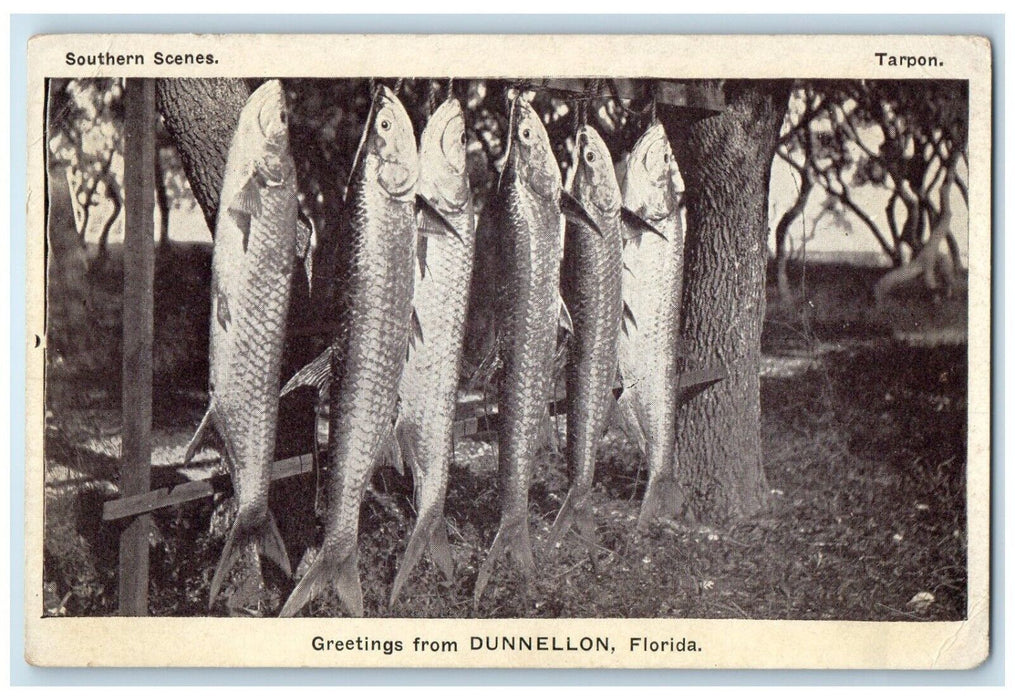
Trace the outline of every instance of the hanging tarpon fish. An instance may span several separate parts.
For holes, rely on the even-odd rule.
[[[683,265],[683,232],[673,180],[674,158],[662,124],[655,121],[638,140],[630,153],[623,188],[623,204],[662,235],[633,236],[624,249],[623,297],[625,305],[619,352],[623,391],[619,401],[620,413],[627,431],[646,457],[649,477],[638,520],[639,527],[645,526],[654,515],[675,513],[683,500],[676,479],[675,428],[679,382],[680,311]]]
[[[449,235],[432,217],[421,214],[413,299],[421,336],[413,341],[399,387],[399,405],[395,431],[400,454],[411,467],[414,484],[417,519],[394,581],[390,599],[392,605],[429,542],[430,555],[448,579],[454,575],[444,520],[444,504],[453,449],[452,438],[469,291],[475,250],[474,219],[466,163],[466,135],[463,111],[457,99],[449,98],[431,115],[421,136],[419,192],[455,230],[456,235]]]
[[[184,457],[188,463],[210,429],[217,433],[231,476],[238,506],[235,520],[211,582],[209,606],[214,601],[226,575],[247,548],[252,547],[290,574],[288,555],[268,505],[270,472],[274,457],[279,378],[292,279],[298,250],[298,209],[296,171],[289,147],[287,106],[280,82],[274,79],[261,85],[248,99],[241,112],[237,129],[229,148],[218,212],[213,251],[210,345],[209,407]]]
[[[500,527],[477,577],[473,599],[478,602],[499,557],[509,552],[527,579],[535,572],[528,521],[528,494],[539,437],[546,423],[547,404],[552,386],[552,368],[561,303],[559,289],[559,266],[561,255],[560,219],[562,212],[570,218],[581,219],[595,231],[599,227],[570,195],[562,190],[560,172],[544,126],[534,108],[519,96],[511,102],[508,151],[497,189],[486,205],[479,225],[493,227],[497,244],[498,285],[497,316],[502,372],[499,396],[498,475],[501,512]]]
[[[380,85],[374,94],[368,118],[350,178],[334,274],[339,324],[330,349],[289,381],[283,393],[300,384],[329,384],[329,495],[324,540],[315,560],[283,606],[281,616],[292,616],[328,587],[334,587],[347,611],[358,617],[364,613],[358,566],[358,525],[363,495],[392,429],[398,386],[406,355],[411,323],[413,271],[416,260],[416,203],[419,163],[411,120],[393,91]]]
[[[598,233],[581,222],[567,222],[561,276],[562,297],[570,314],[573,331],[566,373],[566,411],[567,439],[565,455],[570,482],[570,488],[551,531],[550,543],[558,542],[574,526],[583,538],[593,542],[595,529],[590,501],[598,443],[604,431],[617,372],[618,344],[622,315],[621,278],[623,248],[622,199],[608,148],[594,128],[586,125],[577,130],[572,194],[598,224]]]

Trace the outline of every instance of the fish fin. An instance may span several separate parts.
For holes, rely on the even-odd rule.
[[[438,522],[432,531],[429,543],[429,551],[431,558],[441,571],[448,583],[453,582],[454,568],[453,560],[451,555],[446,522]]]
[[[284,386],[280,392],[280,398],[294,390],[303,386],[312,386],[317,388],[320,395],[325,392],[330,381],[332,353],[332,349],[328,347],[320,355],[294,374]]]
[[[408,362],[411,356],[412,350],[416,348],[417,340],[420,344],[424,342],[422,327],[418,314],[415,307],[412,307],[410,322],[410,331],[406,342],[405,361]]]
[[[576,496],[576,491],[572,488],[567,494],[559,512],[551,528],[548,543],[552,546],[561,541],[570,531],[573,526],[581,538],[591,545],[595,543],[595,526],[588,493],[581,497]]]
[[[427,248],[428,240],[426,236],[419,236],[417,239],[417,244],[416,255],[419,267],[420,275],[420,279],[425,278],[426,272]]]
[[[313,255],[312,252],[312,241],[315,234],[315,227],[313,221],[300,210],[296,228],[297,257],[302,259],[308,286],[308,290],[312,290]]]
[[[410,343],[414,346],[417,339],[420,343],[425,343],[421,322],[416,308],[413,306],[411,316],[411,324]]]
[[[653,233],[668,242],[668,238],[661,231],[632,210],[622,206],[621,211],[621,217],[623,224],[623,235],[625,240],[640,239],[641,235],[646,232]]]
[[[408,542],[393,583],[389,602],[389,606],[393,606],[412,571],[420,561],[428,543],[432,557],[447,579],[452,579],[453,569],[447,542],[446,528],[443,522],[443,509],[436,506],[420,512]]]
[[[224,546],[209,589],[209,609],[211,609],[226,578],[249,545],[254,544],[260,562],[261,555],[275,563],[287,576],[291,576],[291,568],[286,548],[273,515],[269,509],[266,517],[259,526],[250,526],[243,514],[239,512]]]
[[[555,454],[562,454],[560,437],[555,417],[550,409],[552,405],[550,403],[544,413],[539,444],[547,447]]]
[[[681,512],[684,501],[683,494],[673,474],[667,474],[654,479],[650,478],[642,502],[637,522],[637,527],[642,530],[649,526],[655,517],[677,517]]]
[[[567,220],[587,226],[603,237],[603,233],[599,226],[581,203],[570,194],[562,190],[560,198],[561,211]]]
[[[262,212],[260,189],[256,173],[252,173],[238,192],[235,198],[228,206],[228,211],[233,217],[236,224],[243,234],[243,251],[247,252],[252,217],[259,217]]]
[[[259,544],[261,554],[277,565],[288,577],[292,577],[292,570],[286,548],[275,518],[270,508],[267,517],[267,522]]]
[[[428,200],[424,196],[416,194],[416,203],[419,214],[418,231],[422,236],[443,236],[449,233],[460,241],[464,242],[461,235],[445,216]]]
[[[574,335],[574,329],[571,315],[564,300],[558,293],[559,309],[559,326],[565,329],[569,334]]]
[[[404,454],[398,439],[398,434],[400,418],[396,418],[396,420],[392,426],[390,431],[383,441],[382,461],[385,456],[400,475],[404,475]]]
[[[622,430],[636,445],[642,454],[647,454],[647,441],[636,411],[633,404],[634,398],[630,391],[626,390],[617,401],[617,410],[616,415],[620,418],[619,423]]]
[[[231,316],[229,308],[228,297],[221,288],[216,290],[216,320],[224,331],[228,331],[228,327],[231,322]]]
[[[634,314],[629,305],[624,300],[623,305],[621,325],[622,332],[627,336],[630,337],[632,328],[637,331],[638,327],[637,322]]]
[[[516,561],[524,576],[528,579],[534,575],[535,569],[527,519],[511,522],[501,522],[500,526],[485,560],[479,570],[474,590],[474,607],[478,607],[479,600],[488,583],[495,564],[506,553],[511,555]]]
[[[209,436],[208,429],[217,429],[217,414],[213,397],[209,402],[208,407],[199,425],[187,446],[183,462],[183,466],[187,466],[191,461],[199,448]]]
[[[355,551],[343,558],[337,558],[322,548],[314,562],[292,592],[280,612],[278,617],[292,617],[309,603],[330,587],[334,587],[342,603],[353,617],[363,617],[363,601],[358,569],[358,555]]]

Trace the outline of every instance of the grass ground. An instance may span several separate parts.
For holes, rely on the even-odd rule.
[[[386,467],[378,471],[362,512],[360,562],[367,616],[780,618],[878,620],[940,620],[966,617],[965,509],[966,399],[965,295],[941,301],[918,292],[886,309],[874,309],[869,292],[878,270],[826,265],[793,272],[802,300],[787,305],[770,299],[763,340],[762,427],[765,471],[771,491],[766,511],[723,529],[667,522],[642,535],[633,527],[643,483],[637,454],[622,436],[611,431],[602,445],[595,494],[599,542],[593,551],[574,538],[552,552],[539,545],[567,489],[562,458],[547,452],[538,468],[531,494],[531,527],[537,538],[538,579],[527,588],[508,566],[498,569],[477,610],[472,607],[472,586],[498,521],[492,450],[483,442],[458,443],[448,499],[450,539],[457,569],[454,582],[448,583],[425,561],[393,609],[385,605],[395,568],[413,520],[411,480]],[[115,612],[117,527],[101,522],[101,503],[115,494],[119,422],[119,280],[115,250],[105,271],[92,276],[85,305],[52,302],[47,375],[45,613],[52,615],[103,615]],[[155,462],[173,464],[204,409],[208,250],[197,245],[160,256],[156,285]],[[155,512],[151,558],[151,612],[156,615],[202,615],[229,518],[229,500],[221,497]],[[275,484],[271,500],[295,564],[319,542],[321,521],[312,474]],[[213,614],[273,615],[293,585],[278,570],[265,565],[266,593],[253,598],[237,580]],[[325,597],[305,612],[317,615],[342,615],[336,599]],[[920,606],[913,597],[927,592],[934,602]]]

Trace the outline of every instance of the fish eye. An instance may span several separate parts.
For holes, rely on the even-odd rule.
[[[531,130],[528,128],[526,128],[522,130],[521,134],[523,138],[523,139],[528,140],[531,136]]]
[[[460,136],[460,142],[463,146],[466,145],[467,141],[467,137],[464,131],[463,131]]]
[[[280,113],[280,119],[281,123],[284,127],[288,122],[288,118],[287,111],[283,110]]]
[[[386,131],[390,130],[391,126],[390,120],[386,119],[382,119],[379,123],[380,128],[382,131]]]
[[[585,157],[587,162],[592,163],[595,161],[595,153],[591,151],[588,151]]]
[[[669,163],[670,157],[670,156],[667,152],[663,157],[663,162],[665,163]]]

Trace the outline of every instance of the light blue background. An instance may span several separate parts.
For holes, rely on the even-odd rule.
[[[994,261],[993,315],[996,322],[1004,317],[1001,263],[1004,252],[1003,206],[1004,176],[1004,17],[1000,15],[613,15],[357,15],[12,15],[11,20],[11,444],[10,476],[11,546],[11,684],[16,685],[352,685],[461,685],[484,684],[565,685],[719,685],[996,685],[1004,682],[1004,550],[998,544],[1004,530],[1003,415],[1003,378],[1004,338],[995,324],[992,361],[994,389],[992,487],[991,654],[987,662],[973,671],[684,671],[506,670],[238,669],[38,669],[24,663],[24,556],[25,296],[25,254],[27,41],[37,33],[182,32],[221,33],[576,33],[773,34],[796,33],[871,34],[974,34],[989,37],[993,43],[994,69],[993,257]]]

